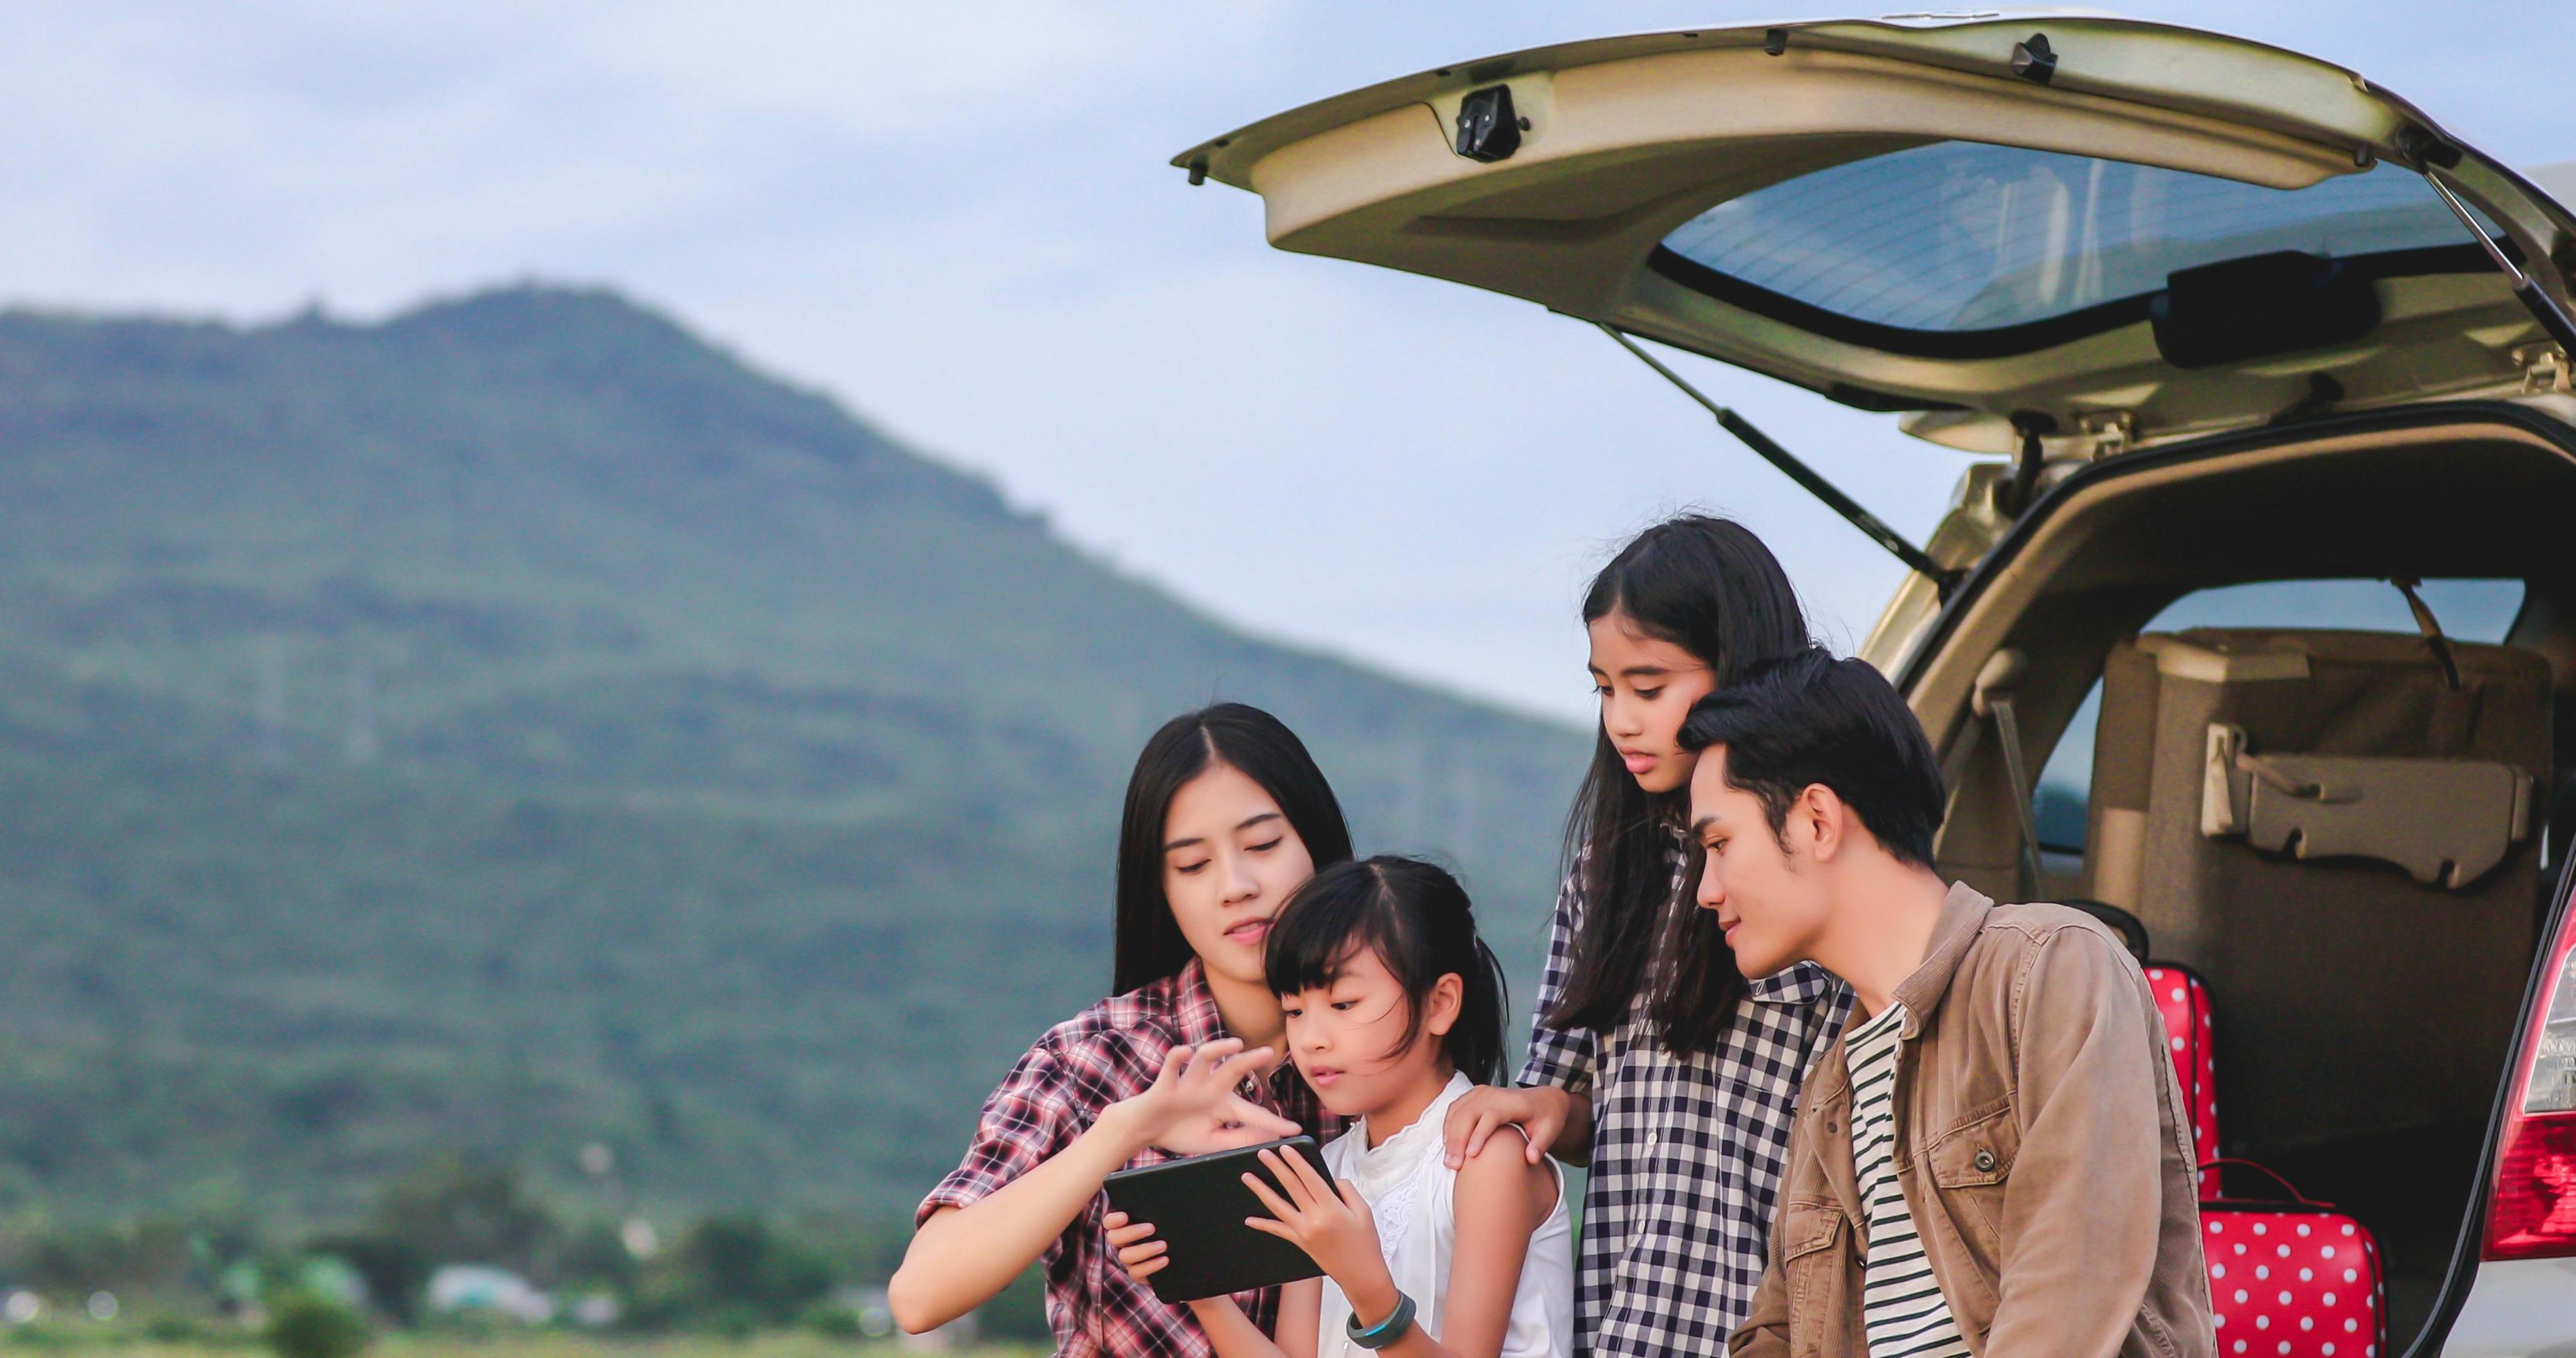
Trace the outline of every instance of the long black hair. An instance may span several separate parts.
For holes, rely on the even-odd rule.
[[[1112,994],[1121,994],[1178,973],[1194,956],[1173,914],[1163,886],[1165,830],[1170,803],[1180,788],[1215,765],[1228,765],[1250,778],[1271,795],[1318,869],[1351,858],[1351,841],[1343,813],[1326,779],[1301,741],[1275,716],[1246,704],[1222,703],[1172,718],[1148,740],[1136,763],[1126,791],[1118,849]]]
[[[1584,903],[1564,989],[1545,1021],[1552,1027],[1610,1031],[1624,1019],[1642,989],[1665,1049],[1680,1055],[1711,1051],[1747,988],[1711,912],[1675,908],[1671,866],[1687,806],[1688,788],[1652,795],[1639,787],[1605,730],[1596,725],[1596,750],[1568,823],[1566,858]],[[1777,559],[1753,532],[1729,520],[1694,514],[1672,518],[1641,533],[1604,566],[1587,591],[1581,613],[1587,625],[1617,610],[1650,636],[1680,647],[1710,666],[1721,689],[1754,666],[1802,651],[1812,644],[1796,595]]]
[[[1499,961],[1475,930],[1469,896],[1450,873],[1431,863],[1391,854],[1323,868],[1293,895],[1273,921],[1265,942],[1265,972],[1270,990],[1282,996],[1329,986],[1361,947],[1374,951],[1407,994],[1411,1018],[1397,1052],[1409,1049],[1421,1033],[1427,999],[1443,975],[1457,974],[1463,983],[1460,1013],[1444,1040],[1444,1053],[1453,1067],[1478,1084],[1504,1083],[1505,983]]]

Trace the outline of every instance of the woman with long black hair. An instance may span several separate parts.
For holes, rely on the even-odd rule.
[[[1840,982],[1808,963],[1748,985],[1709,912],[1690,908],[1686,798],[1697,755],[1679,745],[1679,729],[1693,703],[1760,663],[1803,651],[1810,642],[1797,598],[1777,560],[1752,532],[1728,520],[1688,514],[1651,527],[1617,553],[1592,582],[1582,607],[1601,718],[1594,757],[1569,821],[1566,877],[1559,893],[1528,1059],[1514,1088],[1476,1089],[1451,1108],[1445,1133],[1452,1162],[1474,1154],[1498,1127],[1521,1127],[1532,1159],[1545,1152],[1589,1169],[1577,1281],[1577,1352],[1603,1356],[1716,1352],[1744,1316],[1761,1277],[1796,1095],[1807,1069],[1843,1026],[1850,995]]]
[[[1103,1225],[1102,1179],[1127,1165],[1309,1132],[1322,1139],[1339,1130],[1300,1078],[1280,1064],[1285,1018],[1265,975],[1263,944],[1273,915],[1317,869],[1351,858],[1350,834],[1334,794],[1302,743],[1274,716],[1242,704],[1222,704],[1172,719],[1147,742],[1128,784],[1117,856],[1114,994],[1042,1036],[986,1103],[975,1141],[962,1162],[918,1208],[916,1237],[889,1288],[890,1307],[907,1331],[926,1332],[984,1303],[1034,1261],[1046,1264],[1046,1308],[1060,1355],[1208,1355],[1211,1347],[1187,1309],[1164,1305],[1119,1266]],[[1266,1332],[1276,1318],[1276,1288],[1235,1299]]]

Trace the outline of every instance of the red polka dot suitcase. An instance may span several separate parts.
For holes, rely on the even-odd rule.
[[[2383,1274],[2374,1236],[2360,1223],[2324,1204],[2305,1199],[2267,1168],[2241,1160],[2220,1160],[2203,1166],[2208,1184],[2219,1184],[2218,1166],[2242,1166],[2270,1177],[2287,1197],[2277,1200],[2256,1200],[2203,1196],[2203,1240],[2217,1330],[2218,1352],[2224,1358],[2379,1358],[2385,1347]]]
[[[2148,962],[2144,969],[2169,1035],[2169,1047],[2187,1107],[2196,1157],[2205,1164],[2220,1157],[2216,1099],[2212,1013],[2208,989],[2191,969],[2175,962]],[[2200,1180],[2204,1198],[2215,1190],[2218,1175],[2204,1168]]]

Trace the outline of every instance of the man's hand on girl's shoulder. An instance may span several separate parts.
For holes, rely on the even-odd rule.
[[[1483,1151],[1487,1139],[1505,1127],[1517,1127],[1526,1139],[1525,1158],[1530,1165],[1538,1165],[1553,1147],[1567,1121],[1572,1093],[1550,1086],[1522,1087],[1480,1086],[1460,1096],[1449,1108],[1443,1130],[1446,1164],[1455,1170]]]

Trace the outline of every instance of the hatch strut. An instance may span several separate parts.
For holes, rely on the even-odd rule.
[[[2483,248],[2497,267],[2507,276],[2515,296],[2570,358],[2576,358],[2576,323],[2539,284],[2504,253],[2463,203],[2426,164],[2418,164],[2419,173]]]
[[[1890,527],[1731,408],[1717,404],[1637,344],[1625,332],[1605,323],[1595,322],[1602,331],[1716,417],[1718,424],[1823,502],[1913,570],[1932,580],[1940,597],[1946,599],[1964,572],[1942,566],[1927,553],[1904,539]]]

